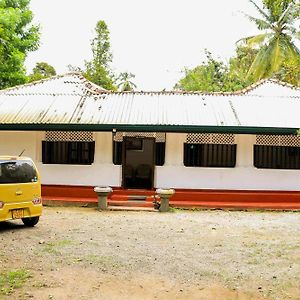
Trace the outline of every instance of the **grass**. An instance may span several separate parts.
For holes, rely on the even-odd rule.
[[[50,242],[46,243],[42,251],[51,254],[59,254],[59,253],[58,249],[68,245],[72,244],[72,241],[70,240],[59,240],[61,241],[54,242]]]
[[[22,287],[27,280],[27,279],[31,277],[31,275],[28,270],[20,269],[18,270],[8,271],[0,273],[0,295],[10,295],[17,289]]]
[[[97,265],[101,267],[108,268],[113,268],[117,269],[122,267],[123,266],[124,266],[117,258],[113,256],[99,255],[90,254],[82,257],[74,257],[72,261],[73,264],[80,263],[86,263],[92,265]]]

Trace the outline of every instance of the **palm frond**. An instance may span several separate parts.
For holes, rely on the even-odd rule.
[[[264,10],[260,8],[253,0],[249,0],[256,8],[261,15],[267,20],[271,23],[272,21],[270,17],[271,16],[269,16],[263,11]]]
[[[255,36],[249,37],[244,39],[246,44],[252,48],[254,46],[258,45],[258,46],[264,43],[271,35],[272,34],[266,33],[262,34],[260,34]]]
[[[293,37],[297,37],[297,31],[295,27],[291,26],[285,26],[284,28],[285,32],[288,31]]]
[[[282,38],[283,48],[285,53],[286,59],[297,60],[300,58],[300,50],[291,40],[289,36],[285,35],[283,35]]]
[[[262,19],[256,18],[249,15],[246,15],[246,16],[250,21],[255,23],[260,31],[261,30],[271,29],[273,28],[272,24],[269,23]]]
[[[282,64],[284,56],[283,55],[283,46],[282,42],[279,37],[277,37],[272,40],[273,41],[269,44],[271,56],[269,70],[270,73],[274,73],[278,71]]]
[[[295,4],[296,3],[290,3],[287,8],[282,14],[279,19],[277,23],[278,23],[278,25],[282,26],[285,24],[293,23],[294,21],[300,13],[300,6]]]

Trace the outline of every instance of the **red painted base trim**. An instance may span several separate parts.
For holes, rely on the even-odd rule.
[[[170,199],[170,205],[176,207],[195,208],[199,207],[208,208],[252,209],[271,209],[294,210],[300,209],[300,191],[255,191],[245,190],[241,191],[233,190],[206,190],[184,189],[176,189],[176,194]],[[44,201],[58,201],[87,203],[97,203],[97,197],[93,190],[93,187],[87,186],[46,185],[42,185],[42,197]],[[123,205],[132,205],[129,200],[129,196],[134,195],[147,196],[146,201],[139,203],[139,205],[149,207],[152,203],[155,190],[128,190],[118,187],[113,187],[113,192],[108,198],[109,203]]]

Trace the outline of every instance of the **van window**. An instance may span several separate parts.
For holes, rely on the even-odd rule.
[[[0,184],[13,183],[23,183],[36,182],[37,180],[37,174],[35,168],[33,164],[30,160],[0,160]]]

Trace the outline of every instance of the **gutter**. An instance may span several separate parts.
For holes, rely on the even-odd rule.
[[[197,125],[167,125],[123,124],[68,124],[58,123],[54,124],[20,123],[18,124],[0,124],[0,130],[7,131],[82,131],[105,132],[116,130],[116,131],[133,132],[163,132],[186,133],[221,133],[244,134],[263,134],[286,135],[297,134],[298,128],[265,127],[245,126],[219,126]]]

